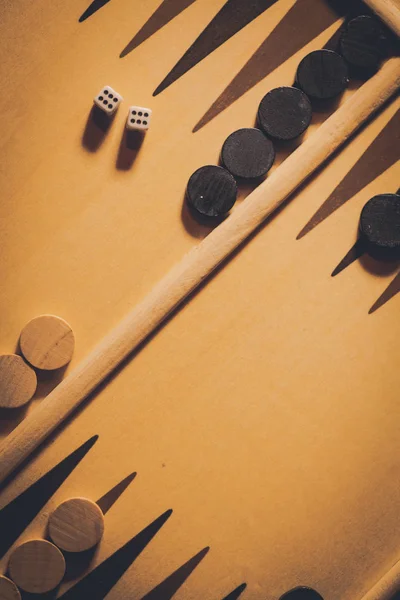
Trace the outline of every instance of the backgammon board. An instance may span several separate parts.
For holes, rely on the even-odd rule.
[[[400,265],[357,256],[355,245],[361,208],[376,193],[395,193],[400,184],[400,103],[398,97],[389,103],[263,227],[57,431],[0,493],[2,508],[27,489],[23,499],[0,512],[0,524],[24,522],[9,544],[0,530],[1,566],[5,573],[10,545],[45,534],[48,515],[61,501],[75,495],[97,500],[134,472],[105,517],[105,535],[97,551],[75,563],[57,594],[67,599],[220,600],[275,600],[297,586],[309,586],[327,600],[359,600],[400,557],[399,317]],[[73,360],[67,368],[41,378],[37,394],[27,408],[1,412],[0,434],[2,441],[24,419],[186,252],[208,235],[212,227],[196,222],[184,204],[186,181],[201,165],[218,164],[222,143],[233,130],[254,126],[259,101],[273,87],[292,84],[298,63],[309,52],[332,44],[349,4],[315,0],[254,2],[234,0],[105,0],[61,2],[14,0],[1,2],[2,97],[0,352],[14,353],[22,327],[34,316],[47,313],[63,316],[72,325],[77,342]],[[107,132],[97,127],[91,116],[92,98],[107,83],[125,98]],[[152,108],[152,123],[139,148],[127,147],[124,129],[127,107],[132,104]],[[311,136],[336,107],[315,113],[306,137]],[[254,188],[254,184],[240,185],[239,205]],[[280,148],[272,173],[293,148]],[[340,102],[349,99],[361,83],[353,80]],[[25,522],[35,502],[43,505]],[[99,439],[72,453],[97,434]]]

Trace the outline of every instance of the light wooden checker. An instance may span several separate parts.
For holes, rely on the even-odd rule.
[[[35,539],[27,542],[17,547],[11,555],[9,562],[9,572],[12,579],[23,591],[30,593],[39,594],[46,593],[56,588],[61,582],[64,576],[66,567],[64,558],[62,553],[54,544],[42,539]]]
[[[52,370],[60,368],[66,365],[71,359],[74,351],[75,339],[72,329],[66,321],[59,317],[52,315],[41,315],[31,320],[24,328],[21,333],[20,340],[21,351],[28,362],[37,368],[45,370]]]
[[[28,402],[34,395],[37,387],[37,379],[35,371],[19,356],[14,354],[0,355],[0,408],[17,408],[22,406]]]
[[[51,515],[49,521],[49,534],[54,543],[63,550],[70,552],[79,552],[87,550],[99,543],[104,533],[104,516],[99,506],[94,502],[85,498],[71,498],[62,503]]]
[[[14,582],[12,582],[9,578],[0,575],[0,600],[21,600],[21,596],[19,591],[17,587]]]
[[[14,550],[10,557],[10,561],[8,567],[11,578],[17,585],[22,590],[31,594],[44,594],[53,590],[61,583],[65,573],[65,560],[60,550],[53,543],[40,539],[26,542]]]

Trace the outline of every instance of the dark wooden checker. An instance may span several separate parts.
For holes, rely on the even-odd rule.
[[[309,586],[326,600],[358,600],[400,556],[398,521],[400,494],[395,476],[399,466],[398,412],[399,266],[366,261],[355,245],[361,207],[375,194],[396,192],[399,185],[398,100],[389,104],[161,330],[33,458],[0,493],[0,523],[14,523],[0,541],[3,572],[11,545],[42,533],[46,515],[68,496],[88,496],[108,507],[106,533],[98,552],[86,562],[77,560],[59,594],[67,600],[94,598],[158,600],[224,599],[277,600],[294,587]],[[293,85],[298,62],[308,53],[332,44],[344,20],[346,3],[319,0],[236,1],[172,0],[108,1],[28,4],[17,0],[0,8],[4,32],[1,40],[3,80],[7,82],[7,95],[1,98],[3,163],[1,208],[2,288],[0,295],[2,353],[14,353],[21,328],[33,317],[44,312],[63,315],[76,332],[76,356],[64,372],[41,376],[37,395],[29,407],[11,413],[1,412],[0,435],[3,439],[140,299],[183,255],[209,233],[212,226],[196,222],[185,208],[184,195],[189,175],[202,165],[217,164],[222,143],[234,130],[255,126],[259,101],[273,87]],[[137,148],[127,146],[124,125],[129,104],[148,106],[153,110],[152,126]],[[107,83],[125,98],[112,123],[96,122],[90,113],[92,98]],[[305,136],[311,136],[335,107],[316,114]],[[279,148],[273,172],[293,148]],[[256,183],[240,184],[239,204]],[[134,470],[139,475],[128,489],[126,475]],[[357,82],[344,93],[343,102],[353,95]]]

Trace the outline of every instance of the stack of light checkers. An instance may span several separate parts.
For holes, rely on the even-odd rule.
[[[69,324],[59,317],[52,315],[42,315],[31,320],[22,330],[19,343],[22,356],[15,354],[0,355],[0,408],[12,409],[21,407],[31,400],[37,390],[37,375],[35,369],[39,372],[59,369],[65,366],[72,358],[75,342],[74,334]]]
[[[104,516],[99,506],[92,501],[84,498],[72,498],[62,503],[50,516],[48,526],[49,537],[52,541],[41,539],[30,540],[17,547],[12,553],[9,560],[8,569],[9,578],[5,576],[0,576],[0,598],[6,600],[21,600],[19,589],[30,594],[45,594],[57,588],[65,577],[67,553],[75,553],[89,550],[99,543],[104,533]]]
[[[221,166],[209,165],[197,169],[189,179],[186,192],[186,201],[194,217],[216,222],[227,214],[235,204],[238,192],[237,183],[246,180],[257,181],[266,176],[275,161],[275,145],[284,144],[300,137],[311,123],[313,109],[323,106],[339,97],[347,87],[350,76],[365,78],[376,72],[387,53],[388,40],[386,30],[377,18],[367,15],[360,15],[352,20],[343,28],[338,45],[338,52],[324,49],[312,52],[303,58],[297,69],[295,87],[280,87],[272,90],[264,97],[259,105],[257,119],[258,128],[244,128],[234,132],[226,139],[221,152]]]

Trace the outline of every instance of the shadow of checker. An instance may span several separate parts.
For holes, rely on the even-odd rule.
[[[0,558],[4,556],[47,503],[94,446],[98,439],[97,435],[90,438],[0,510]],[[171,508],[162,514],[99,565],[87,574],[61,596],[65,600],[78,598],[96,600],[105,598],[123,575],[160,530],[172,514]],[[173,597],[209,552],[209,547],[206,547],[192,557],[146,595],[142,600],[167,600]],[[63,582],[81,577],[89,568],[96,552],[97,547],[81,553],[64,553],[67,567]],[[103,513],[107,513],[134,479],[137,473],[132,473],[125,478],[100,498],[97,502]],[[21,592],[22,600],[52,600],[57,596],[58,588],[48,593],[39,595]],[[239,597],[246,586],[243,584],[226,597],[232,600]]]
[[[58,598],[65,600],[104,600],[113,588],[138,557],[160,531],[173,513],[171,508],[158,517],[97,566],[86,574],[95,555],[97,547],[88,551],[74,554],[64,552],[67,566],[64,582],[82,577]],[[0,510],[0,558],[4,556],[64,482],[95,445],[98,439],[96,435],[90,438]],[[180,566],[144,596],[141,600],[171,600],[209,553],[210,547],[205,547]],[[137,473],[131,473],[100,498],[97,503],[104,514],[108,512],[135,478]],[[287,592],[282,598],[293,600],[322,600],[321,596],[309,588],[298,588],[291,592]],[[21,593],[22,600],[54,600],[58,593],[58,588],[48,593],[39,595]],[[225,596],[223,600],[238,600],[248,585],[243,583]],[[300,589],[303,595],[297,597]]]

